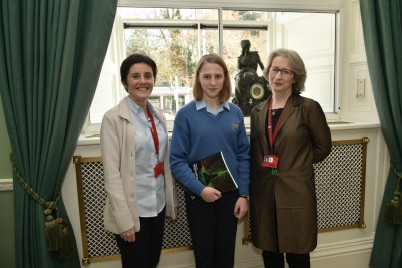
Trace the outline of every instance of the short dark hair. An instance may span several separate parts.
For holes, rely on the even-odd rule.
[[[155,61],[148,56],[143,54],[131,54],[123,61],[120,67],[120,71],[121,81],[127,92],[126,84],[127,86],[127,79],[128,73],[132,65],[140,63],[142,63],[146,64],[152,68],[153,73],[154,81],[156,81],[157,73],[157,67]]]
[[[295,82],[292,86],[292,93],[300,94],[305,88],[305,83],[307,76],[306,68],[302,59],[299,54],[295,51],[287,49],[282,48],[272,51],[268,59],[268,63],[263,71],[263,75],[268,81],[268,73],[274,59],[279,56],[286,57],[289,61],[290,67],[294,73]],[[268,85],[270,88],[269,82]]]
[[[225,82],[219,94],[219,98],[220,102],[224,102],[229,100],[232,94],[231,83],[229,75],[227,66],[223,59],[217,54],[212,53],[205,55],[199,60],[194,81],[193,90],[193,96],[196,101],[202,100],[203,94],[203,90],[201,84],[199,80],[200,70],[205,63],[214,63],[219,65],[223,69]]]

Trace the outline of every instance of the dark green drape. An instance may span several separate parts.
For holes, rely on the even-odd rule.
[[[372,84],[375,101],[379,116],[382,130],[390,155],[392,163],[388,176],[383,197],[382,204],[378,220],[370,263],[370,267],[377,268],[402,268],[402,225],[390,223],[385,220],[386,205],[394,196],[394,192],[396,188],[398,179],[402,173],[402,59],[402,15],[401,2],[396,0],[385,1],[383,0],[360,0],[360,4],[364,35],[369,71]]]
[[[29,187],[43,199],[48,202],[55,200],[61,191],[63,181],[94,94],[104,58],[106,53],[116,11],[117,0],[0,0],[0,92],[12,151],[16,168]],[[20,268],[35,267],[48,268],[61,267],[80,267],[75,238],[62,199],[57,202],[57,211],[67,224],[67,229],[71,238],[72,256],[61,261],[55,251],[49,252],[45,236],[45,223],[44,208],[28,194],[17,179],[14,172],[14,188],[16,263]]]

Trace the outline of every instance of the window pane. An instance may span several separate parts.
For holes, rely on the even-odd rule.
[[[218,42],[218,29],[203,28],[203,22],[208,22],[204,25],[210,25],[210,19],[217,17],[217,10],[159,9],[152,11],[149,9],[141,9],[143,12],[142,18],[148,17],[154,19],[159,19],[158,23],[151,24],[132,20],[126,24],[124,33],[125,37],[126,55],[137,53],[145,53],[155,60],[158,67],[158,73],[155,87],[151,96],[156,96],[162,98],[157,107],[163,109],[168,118],[173,118],[178,109],[191,100],[191,91],[194,78],[194,72],[200,56],[209,53],[218,53],[219,49]],[[192,20],[189,23],[183,22],[183,18]],[[203,20],[194,21],[195,18],[202,18]],[[216,18],[213,23],[217,26]],[[171,23],[173,22],[180,22],[179,24]],[[162,21],[169,19],[166,23]],[[144,15],[147,11],[149,15]]]
[[[232,80],[235,80],[236,75],[239,71],[238,60],[239,57],[242,53],[241,40],[249,40],[251,44],[250,51],[256,51],[260,57],[261,61],[265,62],[267,60],[266,31],[246,30],[224,30],[223,33],[224,59],[227,65]],[[262,69],[256,62],[257,70],[257,74],[262,76]]]
[[[320,104],[325,112],[332,113],[336,112],[335,101],[335,50],[336,14],[326,13],[308,13],[283,12],[275,14],[278,27],[282,28],[282,35],[284,46],[298,52],[303,59],[307,70],[306,88],[302,95],[317,100]]]
[[[223,10],[222,14],[224,22],[225,21],[258,21],[267,22],[269,17],[269,12],[263,11],[242,10],[241,11],[237,10]]]
[[[188,86],[191,82],[195,66],[195,62],[198,57],[197,29],[137,29],[134,28],[125,30],[126,55],[137,53],[145,53],[155,60],[158,68],[158,73],[156,82],[156,86],[172,85],[179,86]]]

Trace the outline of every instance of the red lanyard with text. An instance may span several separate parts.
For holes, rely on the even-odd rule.
[[[152,127],[150,127],[151,133],[153,138],[155,149],[155,151],[159,161],[159,142],[158,135],[156,127],[153,116],[149,109],[147,109],[147,113],[149,118],[150,118]],[[164,166],[163,162],[158,162],[155,166],[154,168],[154,172],[155,178],[156,178],[165,171],[163,166]]]
[[[149,118],[150,118],[152,127],[150,127],[154,143],[155,149],[157,156],[159,156],[159,142],[158,135],[156,127],[153,116],[149,109],[147,109],[147,113]]]

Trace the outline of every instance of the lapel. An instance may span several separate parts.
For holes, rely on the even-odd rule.
[[[284,109],[283,112],[284,113],[280,122],[278,133],[279,133],[281,129],[291,116],[296,110],[297,106],[299,106],[302,102],[302,97],[296,94],[292,94],[288,99]]]
[[[259,130],[264,134],[265,138],[262,139],[263,148],[269,148],[268,143],[267,135],[267,131],[266,126],[267,122],[268,104],[271,98],[270,96],[268,99],[261,103],[256,106],[257,112],[258,110],[257,117],[255,120],[256,124],[256,128]]]
[[[131,122],[129,114],[129,110],[126,97],[119,101],[119,116],[130,122]]]
[[[267,122],[268,104],[271,98],[270,96],[267,100],[259,104],[255,107],[258,112],[255,120],[256,128],[262,132],[266,138],[262,139],[263,148],[271,148],[268,144],[267,132],[266,125],[267,127]],[[293,113],[296,112],[297,107],[301,104],[303,100],[301,96],[292,94],[289,98],[283,111],[282,112],[284,113],[281,119],[278,131],[279,134],[286,122],[293,119],[290,118]]]
[[[267,123],[268,104],[271,98],[270,96],[267,100],[254,107],[257,111],[257,116],[254,120],[256,128],[262,132],[266,138],[262,139],[262,145],[266,148],[271,148],[268,145],[267,131],[266,127]],[[278,132],[279,133],[288,120],[293,120],[289,117],[295,112],[297,108],[303,101],[302,97],[296,94],[292,94],[289,98],[283,111],[282,112],[284,113],[281,119],[279,127]]]

